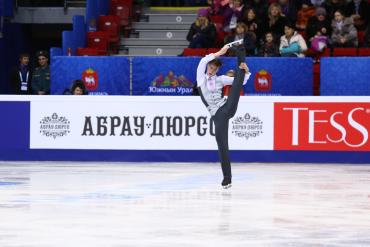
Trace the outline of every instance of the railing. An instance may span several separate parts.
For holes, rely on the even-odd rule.
[[[16,11],[19,7],[64,7],[64,8],[66,12],[69,7],[85,7],[87,1],[85,0],[47,0],[49,1],[41,0],[15,0],[14,3]]]

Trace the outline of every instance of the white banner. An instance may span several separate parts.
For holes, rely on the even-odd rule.
[[[199,97],[173,97],[167,96],[161,97],[157,96],[145,97],[124,96],[120,97],[64,96],[66,97],[41,97],[31,101],[30,149],[95,149],[118,150],[213,150],[217,149],[214,133],[214,127],[210,120],[210,115],[201,101]],[[273,150],[273,101],[257,102],[248,102],[247,97],[242,97],[239,104],[238,110],[234,118],[230,120],[229,129],[229,145],[231,150]]]

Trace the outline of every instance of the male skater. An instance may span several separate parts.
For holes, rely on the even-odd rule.
[[[197,84],[199,93],[203,102],[207,108],[211,115],[215,125],[215,133],[223,175],[222,187],[226,189],[231,187],[232,180],[230,160],[229,158],[228,133],[229,119],[235,115],[240,97],[240,91],[242,87],[248,80],[251,74],[245,62],[245,49],[241,47],[231,47],[231,45],[227,44],[222,49],[215,53],[208,55],[201,59],[197,69]],[[238,60],[235,72],[235,77],[230,77],[225,75],[219,76],[216,75],[222,63],[217,58],[225,54],[230,47],[235,51]],[[232,85],[228,98],[223,97],[222,90],[225,85]]]

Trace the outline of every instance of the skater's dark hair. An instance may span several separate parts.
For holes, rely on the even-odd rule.
[[[207,64],[212,64],[216,66],[217,67],[221,67],[222,66],[222,62],[218,59],[214,59],[212,60]]]

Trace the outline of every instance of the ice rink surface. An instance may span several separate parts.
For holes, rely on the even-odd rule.
[[[310,246],[370,246],[370,166],[361,165],[263,164],[233,164],[233,187],[228,190],[221,189],[221,170],[218,164],[193,163],[189,164],[167,163],[162,164],[148,163],[76,163],[54,162],[38,163],[0,162],[0,247],[129,247],[134,246],[173,247],[204,246],[208,247],[259,246],[297,247]]]

